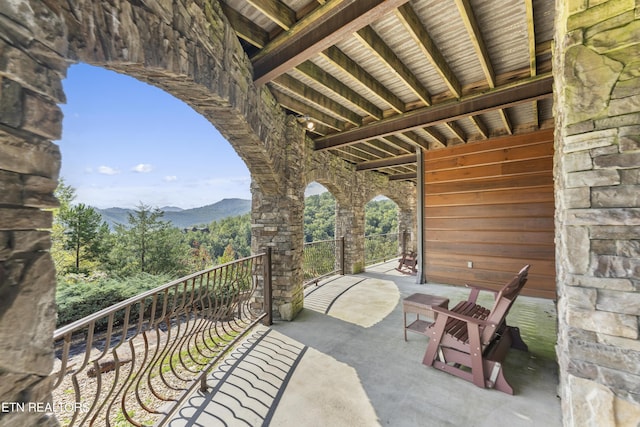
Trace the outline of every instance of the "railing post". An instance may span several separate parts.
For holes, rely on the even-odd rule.
[[[267,326],[271,326],[273,322],[272,309],[272,264],[271,266],[272,258],[272,248],[268,247],[266,251],[264,263],[263,268],[264,268],[263,279],[264,287],[263,291],[264,305],[264,309],[267,314],[264,319],[263,323]]]
[[[345,240],[344,236],[341,236],[339,240],[340,256],[340,275],[344,275],[345,273]]]

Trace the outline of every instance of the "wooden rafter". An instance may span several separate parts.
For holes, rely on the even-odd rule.
[[[409,139],[410,140],[412,145],[425,149],[429,149],[429,142],[422,138],[419,134],[414,131],[410,131],[402,134],[405,138]]]
[[[275,79],[273,83],[281,86],[306,99],[317,106],[327,110],[339,117],[357,126],[362,125],[362,118],[356,113],[312,88],[305,85],[301,82],[286,74],[284,74]]]
[[[272,88],[272,92],[279,104],[301,116],[308,115],[316,124],[321,123],[334,130],[341,131],[346,129],[345,122],[339,120],[334,117],[314,108],[303,102],[282,92],[274,85]]]
[[[356,166],[356,170],[361,171],[365,170],[378,169],[408,164],[415,163],[417,159],[417,154],[407,154],[405,155],[392,157],[375,160],[359,163]]]
[[[468,0],[455,0],[461,16],[477,55],[486,78],[488,84],[490,88],[494,88],[496,85],[495,73],[484,42],[482,35],[471,6]]]
[[[383,112],[375,105],[360,95],[354,90],[338,80],[310,61],[306,61],[295,68],[310,78],[316,81],[355,106],[361,109],[377,119],[383,119]]]
[[[496,89],[479,95],[463,97],[459,102],[449,102],[419,109],[414,111],[369,124],[355,129],[315,139],[315,149],[322,150],[361,142],[372,138],[376,138],[460,119],[470,115],[475,115],[498,109],[501,109],[527,102],[552,96],[552,87],[553,77],[549,74],[523,82]]]
[[[399,137],[401,135],[390,135],[383,138],[386,143],[397,148],[401,153],[399,154],[405,154],[415,152],[415,148],[413,144],[405,141]],[[406,138],[406,134],[404,137]]]
[[[513,127],[511,121],[508,116],[506,111],[503,109],[499,109],[498,112],[504,127],[509,135],[513,135]]]
[[[464,131],[457,123],[453,122],[449,122],[445,123],[445,125],[450,132],[457,138],[462,142],[466,142],[467,138],[465,133]]]
[[[441,76],[451,92],[457,98],[461,97],[462,93],[461,85],[434,42],[416,14],[410,3],[406,3],[396,10],[396,15],[402,23],[423,53],[430,61],[436,70]]]
[[[406,2],[408,0],[331,0],[299,21],[288,31],[275,39],[267,45],[252,59],[254,70],[254,80],[256,84],[263,84],[271,80],[293,68],[348,36],[373,22]]]
[[[478,131],[482,139],[488,139],[490,135],[488,130],[487,128],[479,116],[469,116],[469,119]]]
[[[226,3],[222,2],[221,3],[223,10],[237,35],[244,40],[256,47],[261,48],[267,44],[269,40],[269,33],[230,7]]]
[[[417,172],[413,172],[413,173],[400,174],[388,176],[390,181],[405,180],[413,180],[417,179]]]
[[[398,113],[402,113],[407,110],[403,102],[389,90],[355,62],[342,52],[339,48],[333,46],[320,53],[327,59],[353,77],[377,96],[385,102]]]
[[[288,30],[296,23],[296,13],[285,4],[278,0],[247,0],[247,2],[257,9],[284,30]]]
[[[382,61],[388,65],[389,71],[397,75],[415,94],[425,105],[431,105],[431,96],[417,78],[397,56],[393,51],[375,31],[370,27],[364,27],[354,35],[377,56]]]

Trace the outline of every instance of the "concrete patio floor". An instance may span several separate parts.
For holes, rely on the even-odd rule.
[[[332,277],[305,291],[305,308],[293,322],[276,322],[271,328],[259,327],[210,375],[208,393],[197,392],[189,399],[169,425],[174,426],[378,426],[562,426],[560,402],[556,395],[558,372],[554,352],[556,336],[556,315],[553,301],[520,296],[509,314],[509,325],[520,327],[523,338],[529,347],[529,352],[510,350],[504,365],[506,378],[514,388],[515,395],[511,396],[495,390],[481,389],[466,381],[421,364],[428,338],[410,332],[405,343],[403,335],[402,298],[418,292],[447,296],[452,304],[468,296],[464,288],[441,285],[415,283],[415,278],[395,271],[396,261],[368,267],[365,274]]]

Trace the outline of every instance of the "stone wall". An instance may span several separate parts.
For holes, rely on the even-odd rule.
[[[589,1],[584,0],[558,0],[554,59],[556,120],[556,244],[559,330],[558,355],[561,372],[560,390],[565,426],[637,426],[640,418],[640,142],[640,2],[632,0]]]

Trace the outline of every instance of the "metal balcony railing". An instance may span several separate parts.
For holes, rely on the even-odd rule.
[[[91,425],[163,425],[197,385],[203,383],[209,371],[225,353],[236,342],[258,322],[271,323],[271,258],[268,252],[212,268],[180,279],[134,297],[56,330],[54,340],[57,362],[52,375],[56,414],[62,426]]]
[[[333,240],[327,240],[305,243],[303,251],[303,273],[305,286],[316,282],[322,278],[334,274],[344,274],[344,238]]]
[[[383,262],[397,257],[405,251],[407,232],[396,233],[378,234],[365,236],[365,265],[370,265],[379,262]]]

